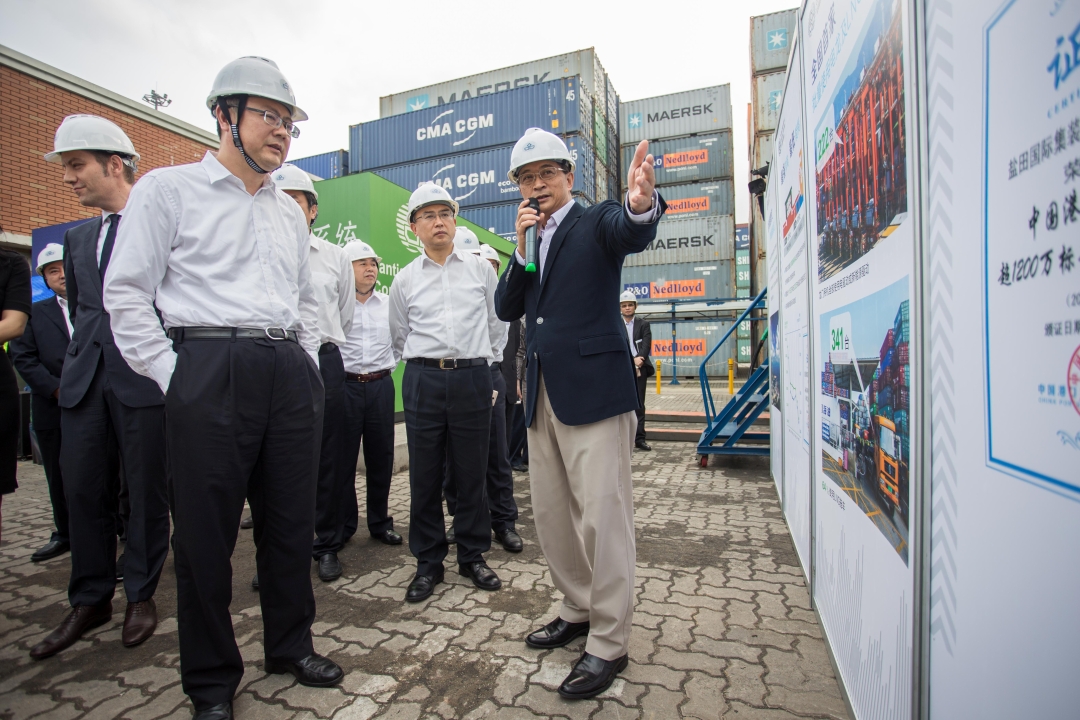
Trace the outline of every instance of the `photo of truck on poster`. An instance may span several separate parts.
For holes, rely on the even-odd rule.
[[[834,482],[883,534],[906,564],[909,560],[910,400],[911,376],[909,347],[910,327],[909,281],[907,277],[869,296],[821,316],[818,357],[824,360],[819,369],[822,464],[825,475]]]
[[[771,404],[778,409],[782,409],[782,399],[780,369],[781,360],[779,342],[780,333],[779,320],[780,312],[773,312],[769,320],[769,343],[770,353],[769,357],[770,375],[769,381]]]

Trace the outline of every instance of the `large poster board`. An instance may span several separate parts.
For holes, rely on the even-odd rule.
[[[814,597],[853,707],[859,718],[910,718],[913,579],[911,567],[910,488],[912,479],[910,302],[914,252],[914,224],[909,213],[912,157],[909,103],[911,90],[909,20],[904,0],[819,1],[807,3],[801,19],[804,109],[808,131],[804,148],[808,161],[808,241],[810,246],[813,342],[812,362],[814,465]]]
[[[766,234],[768,285],[767,301],[769,321],[769,378],[770,400],[769,414],[770,430],[770,468],[781,504],[783,503],[783,414],[782,407],[783,388],[781,354],[783,350],[781,318],[783,299],[780,277],[780,256],[776,204],[776,191],[769,184],[764,197],[764,224]],[[765,160],[775,167],[775,156]]]

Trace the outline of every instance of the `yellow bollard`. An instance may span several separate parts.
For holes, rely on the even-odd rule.
[[[734,396],[734,359],[729,357],[728,364],[728,394]]]
[[[658,360],[656,362],[656,393],[657,395],[661,394],[661,369],[662,361]]]

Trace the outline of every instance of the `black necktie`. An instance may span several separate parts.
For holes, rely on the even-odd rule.
[[[108,217],[109,225],[104,242],[99,263],[99,270],[100,278],[103,284],[106,271],[114,246],[118,226],[121,216],[114,213]]]

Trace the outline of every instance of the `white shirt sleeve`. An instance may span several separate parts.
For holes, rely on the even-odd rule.
[[[391,286],[389,294],[389,322],[392,350],[396,360],[400,361],[409,332],[408,311],[406,300],[406,290],[407,276],[400,272],[395,278]]]
[[[658,192],[654,189],[653,198],[653,203],[651,209],[641,214],[634,214],[629,203],[629,193],[625,193],[624,206],[626,211],[631,221],[637,224],[648,224],[655,221],[660,209],[660,205]]]
[[[502,350],[506,343],[508,334],[508,325],[497,317],[494,304],[494,298],[498,283],[498,277],[492,266],[486,260],[482,260],[485,267],[485,276],[486,290],[485,294],[488,314],[488,332],[492,350],[493,362],[500,362]]]
[[[165,275],[178,225],[177,211],[172,199],[156,177],[145,177],[133,188],[120,225],[103,290],[103,301],[106,311],[110,314],[114,340],[119,351],[131,368],[140,374],[155,380],[163,392],[167,392],[176,365],[176,355],[156,313],[154,304],[157,290]]]
[[[339,252],[341,266],[338,293],[339,309],[341,326],[345,336],[347,337],[351,329],[354,317],[355,301],[355,278],[351,263],[344,252]]]
[[[312,282],[309,262],[310,248],[309,231],[301,222],[297,229],[298,251],[298,308],[303,328],[298,334],[299,343],[314,361],[315,365],[319,367],[318,353],[320,336],[318,329],[318,303]],[[297,215],[298,219],[303,215]]]

